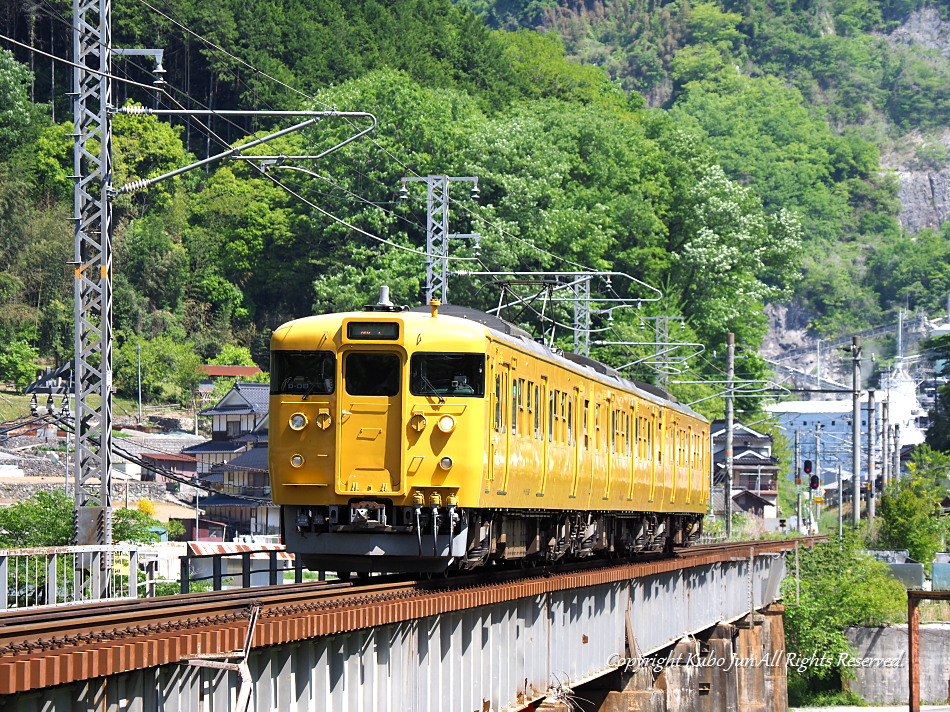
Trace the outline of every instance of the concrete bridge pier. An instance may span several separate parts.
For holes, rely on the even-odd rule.
[[[657,666],[615,672],[576,689],[570,699],[561,700],[549,699],[535,709],[539,712],[566,712],[579,709],[592,712],[788,712],[784,626],[783,621],[784,605],[772,604],[761,612],[756,612],[729,624],[719,624],[699,634],[682,639],[670,648],[650,656]]]

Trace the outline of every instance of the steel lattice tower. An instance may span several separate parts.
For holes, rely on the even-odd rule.
[[[427,225],[426,300],[427,304],[432,298],[439,298],[442,303],[447,303],[447,276],[449,246],[448,235],[448,220],[449,176],[432,176],[427,178]]]
[[[74,382],[75,386],[76,539],[78,544],[112,544],[112,287],[111,204],[108,193],[112,182],[110,109],[111,102],[111,0],[73,0],[73,59],[74,63],[73,108],[75,133],[74,156],[75,284],[74,288],[75,338]]]

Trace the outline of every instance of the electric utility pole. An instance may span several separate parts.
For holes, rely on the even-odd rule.
[[[859,336],[853,336],[851,348],[852,362],[852,397],[853,401],[852,416],[852,467],[853,479],[852,483],[853,505],[853,524],[855,529],[859,529],[861,503],[860,484],[861,450],[860,445],[861,423],[860,392],[860,340]]]
[[[875,392],[872,388],[868,394],[868,421],[867,431],[868,435],[867,452],[867,472],[868,506],[867,515],[869,524],[873,525],[875,514],[876,505],[875,500],[876,495],[875,486],[875,455],[874,451],[876,438],[875,435],[876,421],[875,402]]]
[[[733,449],[734,427],[734,405],[733,401],[735,356],[734,333],[729,332],[727,336],[726,365],[726,393],[725,397],[726,423],[726,437],[725,450],[726,462],[724,508],[726,539],[732,539],[732,499],[731,494],[733,479]]]
[[[882,475],[883,487],[886,488],[889,481],[889,457],[890,435],[889,412],[889,392],[886,399],[882,401],[882,423],[881,427],[882,435],[881,441],[882,457]]]
[[[797,496],[797,503],[796,507],[797,517],[797,528],[800,535],[804,533],[802,518],[802,486],[800,456],[800,437],[799,430],[796,429],[794,435],[794,468]]]

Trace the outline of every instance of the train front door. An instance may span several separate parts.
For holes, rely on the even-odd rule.
[[[338,400],[339,441],[337,445],[337,474],[336,491],[340,494],[386,495],[403,493],[401,436],[403,432],[402,413],[402,402],[405,386],[402,382],[403,360],[399,353],[378,351],[351,351],[344,354],[342,361],[342,386]]]

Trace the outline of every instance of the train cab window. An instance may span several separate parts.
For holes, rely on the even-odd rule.
[[[344,362],[344,375],[346,394],[360,396],[394,396],[399,392],[400,378],[400,358],[396,353],[374,352],[354,352],[346,354]]]
[[[415,353],[410,359],[410,392],[414,395],[444,397],[485,397],[485,358],[483,354],[456,353]]]
[[[334,353],[327,351],[272,351],[271,356],[271,370],[270,393],[274,395],[299,395],[305,399],[311,395],[326,395],[334,393],[336,360]]]

